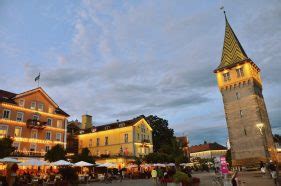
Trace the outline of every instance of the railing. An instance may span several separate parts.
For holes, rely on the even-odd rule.
[[[40,129],[44,129],[46,126],[47,122],[43,122],[36,119],[28,119],[26,123],[28,129],[29,128]]]

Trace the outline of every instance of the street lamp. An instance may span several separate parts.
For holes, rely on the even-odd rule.
[[[264,126],[264,124],[263,123],[260,123],[256,124],[256,125],[259,130],[261,135],[263,135],[263,131],[262,130]]]

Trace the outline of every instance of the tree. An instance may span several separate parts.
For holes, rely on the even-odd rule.
[[[231,166],[232,168],[232,160],[231,149],[228,149],[226,155],[226,160],[228,163],[230,168]]]
[[[15,147],[12,146],[13,142],[14,141],[10,138],[7,137],[0,139],[0,158],[3,158],[11,155],[11,153],[15,151]]]
[[[138,170],[140,171],[140,165],[141,165],[143,160],[141,158],[137,157],[135,157],[135,159],[134,163],[138,166]]]
[[[90,151],[88,148],[83,148],[80,154],[74,156],[73,158],[73,162],[85,161],[86,162],[94,164],[95,162],[95,160],[93,156],[91,156]]]
[[[277,134],[274,134],[273,139],[274,137],[274,142],[277,143],[281,144],[281,135]]]
[[[152,136],[153,140],[153,144],[154,152],[159,152],[161,148],[168,149],[166,148],[173,144],[171,140],[174,138],[174,133],[173,129],[169,128],[168,125],[168,121],[157,116],[149,115],[151,116],[146,117],[146,119],[150,125],[153,130]]]
[[[66,160],[66,150],[60,145],[58,144],[54,146],[45,154],[45,160],[47,160],[51,162],[54,162],[60,160]]]

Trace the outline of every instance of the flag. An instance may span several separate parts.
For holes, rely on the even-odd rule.
[[[35,82],[39,80],[40,78],[40,72],[39,75],[35,78]]]

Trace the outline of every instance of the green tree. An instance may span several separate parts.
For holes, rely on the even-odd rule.
[[[228,149],[226,155],[226,161],[228,162],[230,169],[232,166],[232,160],[231,149]]]
[[[137,157],[135,157],[135,159],[134,163],[138,166],[138,170],[140,171],[140,165],[142,164],[143,160],[141,158]]]
[[[174,133],[173,129],[169,128],[168,125],[168,121],[157,116],[149,115],[151,116],[146,117],[146,119],[150,125],[153,130],[152,136],[153,140],[153,144],[154,152],[160,152],[161,147],[162,148],[161,152],[165,151],[165,153],[169,153],[167,151],[172,144],[172,139],[174,139]]]
[[[94,164],[95,163],[95,159],[94,158],[90,153],[89,149],[87,148],[83,148],[80,154],[74,156],[73,158],[73,162],[85,161],[86,162]]]
[[[11,155],[11,153],[15,151],[15,147],[12,146],[13,142],[14,141],[10,138],[7,137],[0,139],[0,158],[3,158]]]
[[[66,150],[60,145],[58,144],[54,146],[45,154],[45,160],[47,160],[51,162],[54,162],[60,160],[66,160]]]

